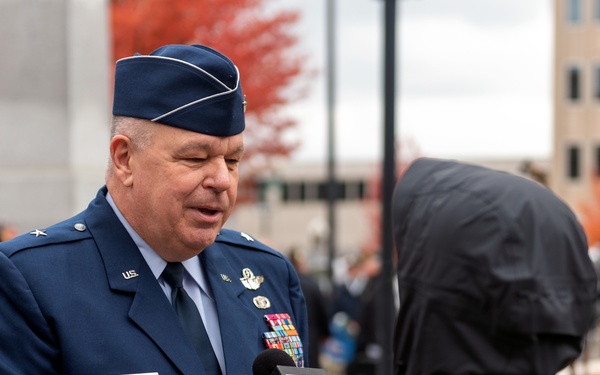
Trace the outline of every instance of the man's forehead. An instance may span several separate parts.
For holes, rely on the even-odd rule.
[[[195,134],[195,135],[185,140],[178,145],[177,150],[180,153],[198,152],[200,151],[212,153],[233,154],[240,154],[244,152],[243,136],[240,134],[228,137],[218,137],[201,134]]]

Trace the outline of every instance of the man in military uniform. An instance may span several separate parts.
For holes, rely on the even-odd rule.
[[[308,342],[305,304],[296,272],[285,257],[246,234],[221,228],[231,214],[237,195],[238,166],[242,157],[245,101],[236,67],[225,55],[204,46],[166,45],[149,54],[123,58],[116,63],[112,130],[106,183],[86,210],[72,218],[52,226],[32,231],[0,245],[0,374],[128,374],[141,373],[250,375],[255,356],[268,347],[289,343],[288,351],[300,366],[303,362],[303,345]]]

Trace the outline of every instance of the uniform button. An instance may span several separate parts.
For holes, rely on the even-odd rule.
[[[86,230],[86,226],[85,225],[81,223],[78,223],[74,225],[74,229],[78,231],[82,232]]]

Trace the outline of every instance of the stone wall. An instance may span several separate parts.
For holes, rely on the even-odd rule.
[[[103,182],[104,168],[108,155],[109,89],[109,45],[106,2],[97,0],[0,0],[0,123],[0,222],[15,223],[21,232],[45,226],[68,217],[85,207]]]

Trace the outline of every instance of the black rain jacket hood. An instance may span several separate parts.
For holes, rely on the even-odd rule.
[[[507,173],[458,162],[423,158],[413,162],[396,187],[393,200],[393,228],[398,258],[398,278],[400,305],[394,341],[394,373],[398,375],[460,374],[553,375],[581,354],[584,335],[591,323],[596,292],[596,275],[588,253],[586,237],[578,221],[570,209],[547,188],[531,180]]]

